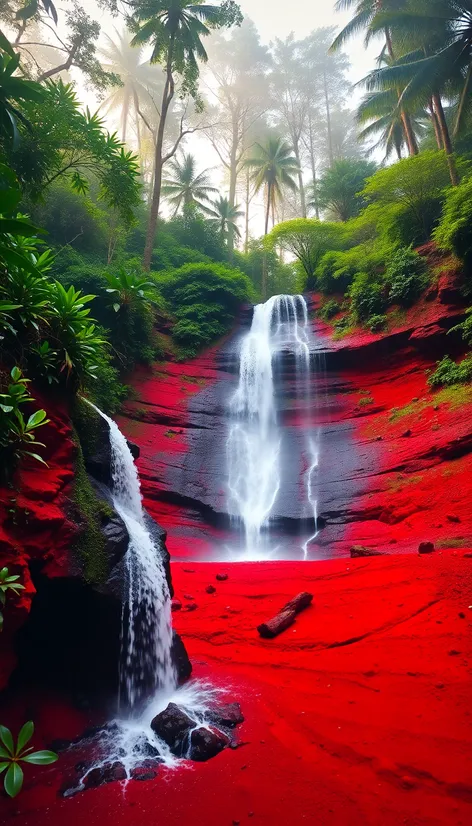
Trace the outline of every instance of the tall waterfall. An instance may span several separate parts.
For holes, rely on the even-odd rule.
[[[285,351],[294,354],[297,392],[304,393],[307,408],[310,391],[310,347],[307,305],[303,296],[273,296],[266,303],[255,306],[251,328],[242,340],[240,352],[239,385],[230,403],[231,420],[227,444],[229,509],[244,525],[246,552],[258,554],[264,545],[264,533],[281,487],[281,432],[277,419],[274,379],[274,366],[278,355]],[[316,523],[316,507],[313,479],[318,463],[318,450],[316,439],[310,436],[307,447],[306,487],[308,504]]]
[[[122,652],[120,674],[120,708],[132,711],[139,711],[145,700],[158,691],[168,694],[176,688],[177,681],[171,655],[172,641],[171,602],[166,576],[159,548],[148,528],[143,507],[137,468],[126,440],[115,422],[99,410],[95,408],[109,426],[112,466],[112,491],[114,507],[125,523],[129,534],[129,544],[125,562],[127,571],[128,591],[123,620]]]

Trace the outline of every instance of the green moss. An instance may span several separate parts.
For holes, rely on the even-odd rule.
[[[101,530],[101,526],[104,519],[112,517],[114,512],[108,503],[98,497],[90,481],[86,471],[82,449],[80,442],[76,435],[75,441],[78,449],[75,464],[75,473],[73,487],[73,502],[79,517],[79,522],[81,530],[73,545],[73,549],[81,562],[86,581],[93,584],[105,582],[109,573],[106,552],[106,541]]]
[[[82,398],[76,396],[71,413],[71,418],[77,434],[78,441],[85,455],[89,456],[94,454],[98,448],[103,435],[103,427],[101,418],[94,408]]]
[[[358,402],[358,406],[361,407],[368,406],[374,404],[374,400],[372,397],[368,396],[363,396]]]
[[[452,410],[466,405],[472,403],[472,387],[469,385],[456,384],[445,388],[441,390],[434,395],[434,400],[435,404],[447,404]]]
[[[441,539],[435,542],[436,549],[448,549],[457,548],[468,547],[468,540],[464,538],[460,537],[450,538]]]

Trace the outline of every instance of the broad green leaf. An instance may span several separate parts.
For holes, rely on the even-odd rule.
[[[8,54],[12,57],[16,56],[15,55],[13,48],[9,41],[2,31],[0,29],[0,49],[2,49]]]
[[[0,762],[0,774],[10,765],[10,761],[6,762]]]
[[[16,762],[12,762],[6,773],[4,780],[4,787],[7,794],[12,798],[16,796],[22,788],[23,782],[23,770]]]
[[[27,422],[27,428],[34,428],[42,424],[46,424],[45,420],[47,415],[45,409],[40,409],[30,416]]]
[[[47,750],[40,750],[28,755],[21,759],[25,762],[38,765],[48,765],[53,763],[58,760],[58,755],[54,752]]]
[[[17,753],[21,752],[24,748],[31,738],[34,732],[34,725],[32,721],[27,721],[23,726],[19,733],[17,743]]]
[[[0,725],[0,739],[3,743],[7,750],[13,755],[14,753],[14,744],[12,735],[10,731],[6,726]]]

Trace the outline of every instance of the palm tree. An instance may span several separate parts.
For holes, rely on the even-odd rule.
[[[105,35],[107,43],[100,49],[103,59],[102,66],[108,72],[118,75],[122,81],[122,86],[116,87],[103,103],[107,113],[120,110],[120,127],[122,143],[126,142],[128,126],[133,113],[139,151],[141,147],[140,114],[143,103],[147,103],[162,90],[163,82],[163,73],[150,67],[148,63],[142,60],[143,50],[133,47],[126,32],[119,33],[115,30],[117,38],[116,43],[109,35]]]
[[[253,157],[248,158],[245,164],[251,171],[251,178],[256,192],[264,188],[266,192],[265,236],[268,234],[270,213],[272,209],[273,224],[277,202],[283,199],[283,189],[286,188],[294,192],[298,189],[295,179],[299,172],[299,167],[290,145],[279,137],[269,137],[265,144],[255,143]],[[267,289],[267,257],[264,252],[262,279],[262,295],[265,300]]]
[[[390,10],[403,3],[403,0],[336,0],[335,9],[339,11],[355,7],[354,16],[335,39],[331,47],[331,51],[337,51],[349,39],[361,31],[366,30],[365,42],[367,46],[374,35],[379,31],[379,27],[374,25],[380,12]],[[418,145],[409,114],[400,106],[399,111],[401,122],[410,155],[418,154]],[[393,63],[394,57],[394,51],[391,33],[389,26],[385,24],[382,28],[385,36],[388,57]]]
[[[403,37],[407,38],[414,48],[400,66],[394,67],[392,73],[407,83],[403,96],[405,100],[427,93],[433,98],[446,153],[448,149],[449,139],[440,96],[442,90],[457,91],[459,99],[454,132],[457,136],[464,128],[471,108],[472,86],[472,0],[416,0],[414,4],[402,4],[399,10],[377,15],[373,25],[374,32],[381,26],[390,25]]]
[[[151,42],[152,48],[150,62],[163,64],[165,71],[165,80],[156,138],[153,192],[143,260],[144,268],[150,270],[152,251],[155,238],[160,204],[163,166],[176,151],[178,141],[170,153],[163,157],[163,147],[166,121],[175,92],[176,77],[182,78],[182,90],[193,97],[197,97],[197,85],[199,73],[197,58],[203,62],[207,62],[207,55],[201,38],[209,35],[212,29],[231,26],[234,22],[241,23],[242,17],[239,8],[233,0],[226,0],[221,6],[202,4],[200,0],[133,0],[133,22],[137,30],[131,45],[142,46]]]
[[[265,220],[265,236],[268,232],[270,213],[274,216],[277,202],[282,200],[284,187],[293,191],[297,191],[297,185],[294,176],[298,175],[299,168],[291,146],[280,137],[270,137],[265,144],[255,143],[254,148],[254,155],[246,161],[246,165],[252,170],[251,178],[257,193],[261,188],[265,188],[267,198]]]
[[[210,202],[209,194],[217,192],[216,188],[211,185],[208,169],[196,174],[196,160],[193,155],[182,153],[182,159],[174,158],[170,164],[171,176],[162,180],[162,192],[174,209],[174,217],[180,209],[191,205],[199,207],[205,211],[207,210],[203,202]]]
[[[313,195],[309,205],[313,208],[316,203],[328,211],[330,220],[345,222],[357,216],[365,205],[365,200],[359,193],[363,190],[366,180],[374,174],[377,168],[375,163],[364,160],[356,160],[342,159],[334,162],[332,166],[327,170],[317,184],[317,190]]]
[[[205,210],[212,220],[218,225],[222,238],[228,241],[229,237],[241,238],[241,232],[236,221],[245,215],[244,211],[240,209],[240,205],[236,204],[232,207],[228,198],[221,196],[213,202],[211,207]]]

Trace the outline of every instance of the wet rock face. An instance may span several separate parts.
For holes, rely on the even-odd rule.
[[[202,762],[213,758],[225,748],[231,745],[233,736],[232,730],[239,724],[245,721],[238,702],[223,705],[211,710],[207,714],[205,719],[213,725],[199,725],[174,703],[170,703],[167,708],[155,717],[151,723],[151,728],[169,747],[174,755]]]
[[[194,721],[181,709],[175,703],[169,703],[166,709],[156,716],[151,723],[151,727],[158,737],[164,741],[175,755],[182,756],[186,750],[186,743],[189,733],[194,727]]]
[[[191,759],[199,762],[203,762],[213,758],[229,745],[229,738],[221,732],[214,729],[200,728],[193,730],[190,739],[190,748],[189,755]]]

